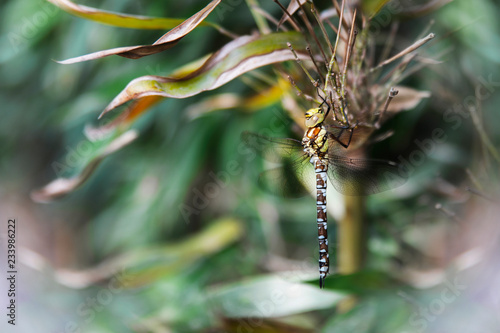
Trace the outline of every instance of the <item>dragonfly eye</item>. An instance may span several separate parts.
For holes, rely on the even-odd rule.
[[[316,109],[311,109],[306,112],[305,117],[306,121],[306,126],[309,127],[313,127],[317,125],[323,121],[324,119],[324,114],[321,108],[314,108]]]

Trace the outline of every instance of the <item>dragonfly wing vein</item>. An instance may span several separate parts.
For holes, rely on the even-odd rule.
[[[357,196],[361,196],[374,194],[396,188],[404,184],[407,180],[407,175],[404,171],[401,165],[389,161],[376,159],[353,159],[346,157],[335,155],[329,156],[329,167],[328,174],[334,188],[339,192],[346,195]]]
[[[274,162],[281,162],[285,158],[296,158],[302,155],[302,146],[299,140],[269,137],[249,132],[242,132],[242,140],[247,147],[267,160]]]

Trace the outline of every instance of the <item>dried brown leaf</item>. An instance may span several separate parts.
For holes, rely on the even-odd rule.
[[[33,201],[43,203],[49,202],[55,199],[63,196],[73,191],[83,184],[91,175],[102,161],[106,157],[129,144],[138,137],[138,132],[131,130],[124,133],[109,143],[107,147],[96,157],[91,160],[84,168],[82,172],[73,178],[60,178],[56,179],[42,188],[31,193],[31,197]]]
[[[91,60],[97,59],[113,55],[118,55],[126,58],[135,59],[161,52],[172,47],[184,37],[201,23],[220,2],[222,0],[213,0],[204,8],[165,34],[152,45],[146,45],[123,47],[100,51],[85,55],[61,61],[58,62],[64,64],[69,64]]]
[[[204,91],[216,89],[239,76],[247,72],[266,65],[289,60],[294,60],[294,56],[289,50],[285,43],[292,43],[300,57],[307,59],[307,55],[304,50],[306,46],[306,42],[301,34],[294,32],[277,33],[260,36],[242,36],[232,41],[210,57],[200,68],[181,78],[164,77],[150,75],[137,78],[131,81],[125,88],[106,108],[100,116],[129,101],[143,98],[147,96],[158,96],[174,98],[184,98],[199,94]]]
[[[288,14],[292,15],[298,10],[299,10],[301,5],[304,5],[307,1],[308,0],[292,0],[287,8],[287,10]],[[278,26],[281,26],[284,22],[289,20],[291,18],[285,13],[284,13],[278,24]],[[300,1],[300,5],[299,6],[299,1]]]
[[[398,90],[398,94],[393,99],[389,105],[387,109],[388,112],[398,112],[412,109],[417,106],[420,101],[425,98],[429,98],[431,95],[431,91],[421,91],[406,87],[398,86],[394,89]]]

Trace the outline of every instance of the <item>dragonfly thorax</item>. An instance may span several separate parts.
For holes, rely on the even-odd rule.
[[[310,157],[315,156],[323,160],[327,158],[327,152],[328,148],[327,141],[327,132],[324,126],[320,125],[307,129],[302,140],[303,151]]]

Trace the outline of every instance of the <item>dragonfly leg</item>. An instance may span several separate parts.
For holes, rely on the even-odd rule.
[[[331,136],[335,141],[345,148],[348,148],[351,142],[351,141],[353,134],[354,129],[357,127],[358,123],[358,122],[353,126],[331,126],[334,128],[339,128],[342,130],[341,131],[338,136],[332,135]],[[346,142],[348,143],[343,143],[340,139],[340,138],[346,129],[348,131],[350,132],[348,141]]]
[[[326,119],[331,109],[330,105],[320,93],[319,87],[317,87],[317,93],[320,98],[322,101],[322,102],[319,106],[320,109],[325,103],[327,106],[327,111],[325,113],[325,119]]]

